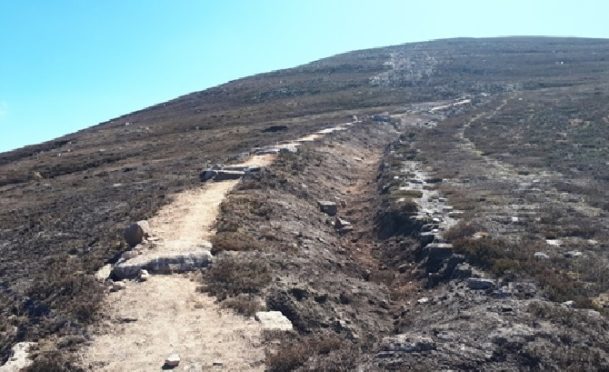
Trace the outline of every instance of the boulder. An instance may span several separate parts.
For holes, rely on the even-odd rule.
[[[255,319],[260,322],[263,329],[273,331],[292,331],[293,327],[291,321],[286,317],[279,311],[263,311],[255,313]]]
[[[470,289],[475,290],[484,290],[491,289],[495,287],[495,281],[491,279],[483,278],[474,278],[472,277],[467,279],[467,285]]]
[[[123,236],[125,240],[129,245],[129,246],[134,247],[142,242],[144,238],[144,231],[141,226],[137,223],[133,223],[126,227],[123,232]]]
[[[321,200],[317,202],[320,209],[320,211],[330,216],[335,216],[337,212],[337,204],[334,202]]]
[[[218,181],[233,180],[239,179],[245,175],[245,171],[225,170],[218,170],[216,175],[214,179],[214,181]]]
[[[550,259],[550,256],[543,252],[535,252],[534,254],[534,258],[538,260],[546,260]]]
[[[175,353],[171,353],[166,359],[164,363],[163,368],[171,369],[177,367],[180,363],[181,360],[179,354]]]

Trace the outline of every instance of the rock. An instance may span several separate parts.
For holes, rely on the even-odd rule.
[[[138,280],[141,281],[147,281],[150,277],[150,275],[148,271],[144,269],[141,269],[138,273]]]
[[[127,288],[126,283],[122,281],[117,281],[113,283],[110,290],[112,292],[116,292]]]
[[[103,266],[95,273],[95,279],[100,282],[105,282],[110,276],[112,270],[112,266],[111,264],[107,264]]]
[[[259,148],[254,150],[254,154],[257,155],[277,154],[280,152],[280,148],[276,147],[265,147],[263,148]]]
[[[430,231],[426,232],[423,232],[419,234],[419,240],[421,244],[423,247],[426,246],[431,243],[435,240],[436,234]]]
[[[280,148],[280,152],[285,153],[296,153],[298,150],[296,145],[294,144],[285,144],[287,145],[282,145]]]
[[[457,265],[456,266],[452,273],[451,277],[455,279],[464,279],[468,278],[472,276],[473,270],[470,264],[466,263],[461,263]]]
[[[319,200],[318,203],[321,212],[322,212],[330,216],[335,216],[337,212],[337,205],[335,202]]]
[[[151,229],[147,220],[139,220],[141,221],[137,221],[136,224],[139,225],[143,232],[144,236],[144,238],[151,236]]]
[[[165,360],[163,368],[173,368],[177,367],[180,363],[180,358],[179,354],[175,353],[171,353]]]
[[[216,175],[213,180],[216,181],[234,180],[239,179],[245,175],[244,171],[222,170],[218,170]]]
[[[453,248],[452,244],[448,243],[430,243],[425,248],[425,253],[430,260],[440,260],[449,256],[453,253]]]
[[[11,355],[7,362],[0,367],[0,372],[16,372],[24,370],[34,362],[30,358],[30,349],[37,344],[33,342],[20,342],[13,345],[11,349]]]
[[[550,259],[550,256],[543,252],[535,252],[534,254],[534,258],[538,260],[546,260]]]
[[[142,242],[144,237],[144,231],[141,226],[137,223],[131,223],[128,227],[124,229],[123,234],[124,240],[130,245],[128,246],[134,247]]]
[[[121,259],[124,261],[129,260],[138,256],[138,252],[134,250],[128,250],[130,251],[126,251],[121,255]]]
[[[583,254],[581,251],[573,250],[572,251],[568,251],[564,253],[564,257],[567,258],[578,258],[584,255]]]
[[[264,330],[291,331],[293,330],[292,322],[279,311],[262,311],[255,314],[255,319],[260,322],[262,327]]]
[[[430,301],[428,297],[424,297],[422,298],[421,298],[417,300],[417,304],[421,305],[424,304],[428,303]]]
[[[436,348],[436,344],[431,337],[411,333],[407,333],[383,338],[380,345],[380,352],[376,355],[379,357],[388,357],[398,353],[419,353],[433,350]]]
[[[490,279],[482,278],[474,278],[472,277],[467,279],[467,284],[470,289],[475,290],[484,290],[491,289],[495,287],[495,281]]]
[[[560,304],[568,308],[573,308],[575,306],[575,302],[572,300],[567,301],[563,302]]]
[[[150,273],[156,273],[165,274],[192,271],[208,266],[212,260],[212,256],[209,250],[195,250],[195,251],[161,255],[150,256],[146,255],[141,255],[131,260],[117,264],[112,271],[112,276],[117,279],[136,278],[141,269],[147,270]]]
[[[340,217],[336,217],[335,221],[334,226],[338,229],[348,226],[351,226],[351,223],[348,221]]]

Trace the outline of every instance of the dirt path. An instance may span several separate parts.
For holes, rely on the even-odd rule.
[[[263,370],[265,354],[262,342],[262,328],[258,322],[234,314],[216,304],[213,298],[197,291],[198,284],[194,274],[169,275],[154,275],[144,282],[125,281],[126,288],[108,294],[105,303],[105,319],[94,332],[94,339],[79,353],[80,365],[85,369],[97,371],[149,371],[162,369],[166,357],[177,352],[181,360],[175,371],[199,371],[219,368],[224,371],[250,371]],[[175,195],[173,201],[161,209],[149,222],[153,243],[146,247],[135,260],[151,257],[192,252],[206,247],[207,241],[214,235],[213,225],[218,215],[221,202],[239,181],[230,180],[218,182],[208,182],[202,187]],[[299,142],[316,140],[329,133],[347,129],[352,122],[323,130],[278,147],[297,146]],[[275,160],[276,154],[251,155],[241,166],[267,166]]]
[[[158,370],[162,367],[166,357],[175,352],[179,354],[181,361],[177,370],[198,371],[216,367],[231,371],[263,370],[264,351],[261,342],[261,327],[256,321],[238,316],[216,304],[213,298],[198,292],[194,276],[185,275],[153,276],[146,282],[125,281],[127,286],[124,290],[110,293],[106,300],[107,320],[101,324],[91,345],[85,349],[82,355],[81,366],[96,371],[145,371]],[[173,253],[188,250],[212,236],[214,232],[212,227],[219,211],[219,204],[238,181],[207,183],[204,187],[177,194],[173,202],[160,210],[156,216],[149,221],[153,235],[160,241],[145,254]]]

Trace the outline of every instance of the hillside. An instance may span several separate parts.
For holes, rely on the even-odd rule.
[[[487,39],[450,39],[350,52],[293,68],[241,79],[138,111],[58,139],[0,154],[0,355],[5,362],[16,342],[33,341],[31,370],[67,369],[120,370],[129,364],[110,365],[100,351],[119,340],[102,341],[114,332],[141,335],[153,352],[168,354],[145,333],[169,318],[138,328],[143,320],[157,319],[158,312],[128,317],[120,312],[127,308],[174,308],[165,290],[188,297],[193,319],[231,324],[248,339],[204,360],[184,360],[197,352],[183,351],[179,369],[214,367],[217,360],[228,369],[315,370],[592,370],[609,368],[609,275],[609,205],[605,192],[609,185],[609,39],[516,37]],[[132,249],[123,238],[124,227],[146,219],[160,242],[183,241],[176,251],[211,242],[212,264],[180,274],[156,275],[144,284],[128,279],[125,289],[111,292],[112,283],[94,278],[103,265],[124,263]],[[213,164],[262,165],[233,183],[201,182],[199,173]],[[263,331],[251,316],[260,310],[280,311],[294,327],[290,334]],[[297,148],[260,159],[258,148],[289,144]],[[341,221],[320,211],[318,201],[335,201]],[[168,245],[150,241],[138,249],[165,249]],[[192,337],[192,350],[198,350],[199,334],[205,334],[205,327]],[[184,309],[182,325],[188,332],[188,313]],[[217,338],[235,341],[229,330]],[[224,318],[204,318],[222,312]],[[151,360],[160,370],[163,360]],[[163,289],[172,280],[175,290]],[[124,360],[138,360],[128,352]]]

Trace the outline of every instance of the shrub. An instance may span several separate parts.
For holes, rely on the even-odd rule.
[[[269,265],[261,259],[242,259],[232,256],[225,256],[218,259],[207,273],[206,278],[206,286],[202,289],[216,296],[221,300],[231,296],[236,296],[240,294],[258,294],[271,280],[271,275]]]
[[[224,232],[218,232],[212,239],[212,248],[211,253],[215,255],[223,251],[244,251],[261,250],[262,247],[259,242],[249,235],[241,232],[236,231],[234,232],[226,231]]]
[[[303,365],[312,357],[318,355],[326,355],[334,351],[337,351],[347,346],[347,343],[336,335],[312,335],[300,340],[284,340],[279,347],[274,353],[267,353],[266,360],[266,364],[271,372],[280,372],[291,371]]]
[[[260,301],[256,297],[249,295],[241,294],[234,297],[230,297],[224,300],[222,303],[223,306],[235,310],[236,312],[245,316],[253,316],[256,312],[261,310],[262,308]]]

